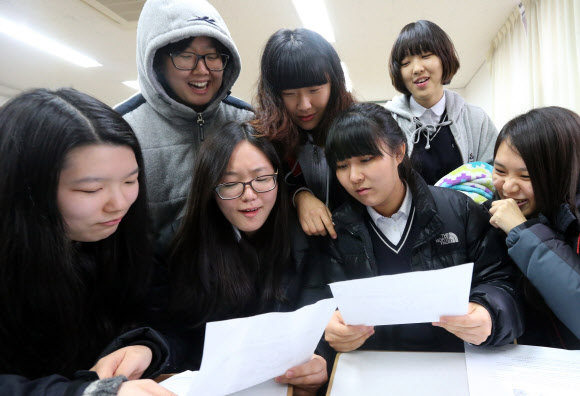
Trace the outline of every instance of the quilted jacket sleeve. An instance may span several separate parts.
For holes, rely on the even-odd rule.
[[[58,375],[53,375],[31,380],[23,376],[4,374],[0,375],[0,396],[81,396],[84,390],[88,387],[91,382],[98,380],[96,373],[87,371],[80,371],[71,379]]]
[[[556,232],[547,225],[535,220],[530,220],[511,230],[507,237],[508,253],[515,263],[543,297],[546,303],[562,323],[580,339],[580,256],[575,248],[567,242],[562,234]]]
[[[520,295],[515,291],[515,283],[518,275],[517,270],[509,258],[505,246],[505,237],[503,233],[489,225],[489,216],[482,207],[467,199],[467,228],[469,256],[474,263],[474,269],[470,301],[483,305],[490,313],[492,320],[492,333],[483,345],[497,346],[509,343],[522,334],[524,329],[523,307]]]

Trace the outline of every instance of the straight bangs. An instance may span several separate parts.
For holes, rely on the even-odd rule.
[[[402,32],[398,38],[393,49],[392,60],[400,66],[404,58],[408,56],[420,55],[424,52],[430,52],[442,58],[440,49],[435,42],[432,32],[427,29],[421,28],[415,28]]]
[[[449,84],[459,68],[460,64],[456,50],[449,36],[437,25],[432,22],[424,20],[420,20],[406,25],[400,33],[391,51],[389,62],[389,73],[394,87],[400,92],[406,95],[412,95],[405,86],[401,73],[402,62],[405,57],[421,55],[424,52],[428,52],[437,56],[440,58],[443,71],[442,78],[442,84],[445,85]]]
[[[385,154],[380,145],[380,136],[377,132],[379,127],[371,120],[356,113],[347,112],[340,115],[331,127],[327,139],[325,150],[327,161],[332,170],[336,171],[337,162],[345,160],[353,157],[373,155],[374,156],[384,156]]]
[[[329,63],[326,58],[316,53],[314,47],[300,43],[297,47],[296,42],[291,41],[280,47],[278,56],[273,59],[271,63],[269,80],[277,92],[280,92],[284,90],[323,85],[330,82],[332,73]]]
[[[580,146],[580,117],[571,111],[560,107],[545,107],[534,109],[509,121],[499,133],[494,150],[494,159],[502,142],[504,142],[522,158],[528,170],[536,200],[536,209],[553,222],[557,221],[556,217],[561,204],[568,204],[577,217],[576,196],[578,189],[578,179],[580,175],[580,160],[578,154],[578,150]]]

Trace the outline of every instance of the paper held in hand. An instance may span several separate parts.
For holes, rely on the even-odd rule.
[[[473,269],[473,263],[469,263],[439,270],[421,271],[339,282],[330,284],[334,299],[346,324],[372,326],[430,322],[438,322],[441,316],[455,316],[467,314]]]
[[[326,299],[292,312],[283,313],[275,312],[250,317],[207,323],[202,363],[197,376],[187,395],[227,395],[263,382],[284,374],[287,370],[310,360],[327,324],[335,311],[337,305],[333,299]]]

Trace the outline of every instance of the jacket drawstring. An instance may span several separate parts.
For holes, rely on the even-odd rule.
[[[416,144],[420,141],[421,133],[425,133],[424,134],[427,140],[425,148],[426,150],[430,149],[430,143],[436,136],[442,127],[453,124],[453,120],[448,120],[447,115],[445,115],[445,119],[441,123],[431,124],[422,124],[418,117],[413,117],[413,121],[417,127],[413,133],[413,143]]]

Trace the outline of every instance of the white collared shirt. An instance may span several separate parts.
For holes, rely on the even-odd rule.
[[[423,125],[431,125],[438,124],[445,109],[446,101],[446,97],[445,92],[441,99],[434,105],[429,109],[426,108],[421,105],[411,96],[410,99],[410,106],[413,116],[419,118],[419,119]]]
[[[370,206],[367,206],[366,208],[372,220],[384,235],[392,244],[397,246],[405,230],[412,205],[412,194],[407,184],[405,197],[398,211],[390,217],[386,217],[380,214]]]

